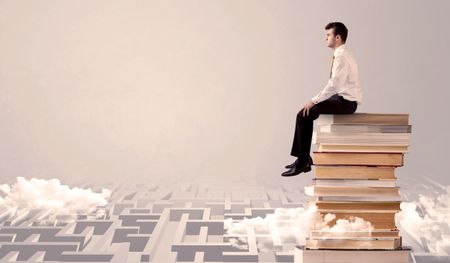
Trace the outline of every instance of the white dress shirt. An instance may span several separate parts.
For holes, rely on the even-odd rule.
[[[336,94],[343,96],[345,100],[356,101],[359,106],[362,102],[362,92],[358,76],[358,69],[356,61],[353,55],[346,49],[345,44],[342,44],[334,50],[334,60],[332,70],[332,75],[327,84],[318,94],[311,99],[314,104],[321,102]]]

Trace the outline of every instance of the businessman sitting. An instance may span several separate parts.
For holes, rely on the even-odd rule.
[[[291,151],[291,155],[297,157],[294,163],[286,166],[289,170],[282,173],[282,176],[294,176],[301,173],[310,171],[313,163],[310,153],[313,128],[313,121],[318,118],[320,114],[349,114],[354,113],[362,101],[362,92],[358,77],[358,69],[356,61],[353,55],[347,49],[345,45],[348,33],[346,26],[340,22],[332,22],[325,26],[327,47],[334,49],[333,59],[331,66],[330,78],[326,86],[315,96],[308,102],[304,106],[297,114],[295,132]]]

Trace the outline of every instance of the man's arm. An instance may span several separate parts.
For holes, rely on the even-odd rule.
[[[315,96],[310,100],[315,104],[319,103],[327,99],[333,95],[337,93],[337,86],[343,83],[348,74],[348,64],[343,56],[336,56],[333,65],[332,76],[327,83],[327,85]]]

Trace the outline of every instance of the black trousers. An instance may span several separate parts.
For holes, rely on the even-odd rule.
[[[301,157],[300,160],[304,161],[308,160],[310,155],[312,135],[313,133],[313,121],[318,118],[320,114],[350,114],[355,112],[357,107],[357,102],[344,99],[341,95],[335,94],[329,98],[315,105],[310,108],[308,116],[303,117],[303,109],[297,114],[296,121],[295,132],[291,151],[291,155],[297,157]]]

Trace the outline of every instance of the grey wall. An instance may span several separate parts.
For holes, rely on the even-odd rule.
[[[364,100],[358,112],[410,113],[413,132],[411,151],[406,157],[405,167],[399,169],[399,177],[414,174],[433,178],[443,183],[450,184],[450,175],[447,168],[449,96],[448,72],[450,63],[448,26],[450,19],[446,13],[450,8],[450,1],[227,1],[208,0],[198,1],[59,1],[14,1],[0,1],[0,176],[4,178],[17,176],[66,178],[70,176],[94,178],[155,177],[279,177],[285,165],[294,159],[289,155],[293,134],[295,115],[308,100],[323,88],[327,80],[332,50],[326,47],[324,26],[331,21],[343,21],[349,29],[347,45],[358,60]]]

